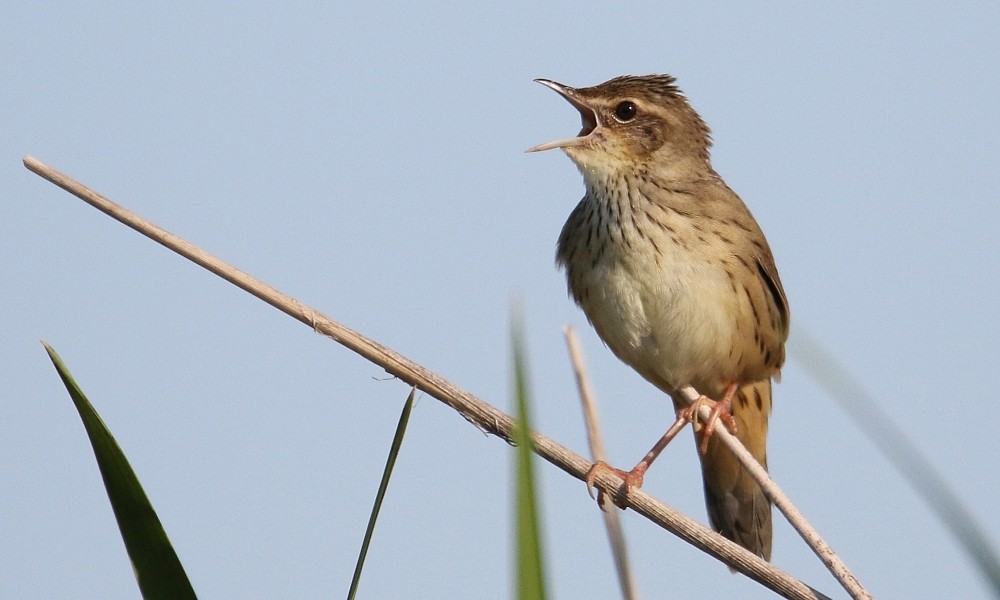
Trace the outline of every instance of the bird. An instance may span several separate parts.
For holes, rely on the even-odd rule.
[[[677,416],[676,424],[630,472],[596,463],[588,476],[588,490],[597,471],[609,468],[623,478],[625,495],[642,484],[645,471],[681,425],[692,421],[701,463],[705,498],[710,524],[719,533],[768,561],[772,550],[771,502],[728,449],[711,433],[718,418],[766,469],[768,421],[772,404],[772,380],[779,380],[789,329],[788,304],[768,241],[748,208],[711,166],[711,131],[669,74],[617,77],[591,87],[574,88],[545,78],[535,80],[558,93],[578,111],[583,125],[577,136],[534,146],[528,152],[561,149],[576,165],[584,180],[585,194],[569,216],[557,241],[556,263],[566,274],[568,291],[611,352],[649,382],[671,396]],[[695,407],[680,392],[686,385],[695,388],[713,411],[708,423],[698,426]]]

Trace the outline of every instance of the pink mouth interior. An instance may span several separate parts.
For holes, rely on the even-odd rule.
[[[592,109],[570,99],[571,104],[580,112],[582,128],[578,134],[578,137],[585,137],[591,133],[598,126],[596,115]]]

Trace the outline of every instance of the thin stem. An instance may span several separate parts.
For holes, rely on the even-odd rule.
[[[596,462],[607,462],[601,434],[595,399],[586,374],[586,369],[580,344],[574,328],[567,326],[563,329],[577,383],[587,431],[588,442],[592,458]],[[618,508],[611,503],[605,503],[601,512],[611,547],[621,590],[624,598],[631,600],[638,598],[623,529],[620,521]]]
[[[872,600],[871,595],[797,508],[770,477],[767,471],[758,463],[737,438],[724,427],[716,427],[712,435],[718,438],[729,448],[759,485],[767,496],[781,512],[849,594],[856,600]],[[695,402],[701,395],[693,387],[687,386],[680,390],[690,402]],[[707,405],[702,405],[698,412],[698,417],[707,422],[710,416],[711,410]]]
[[[414,386],[459,412],[468,421],[483,431],[498,436],[511,444],[513,437],[514,419],[434,373],[394,351],[332,320],[308,306],[241,271],[183,239],[159,227],[32,157],[22,159],[27,168],[122,223],[212,272],[353,351],[410,385]],[[827,598],[820,593],[763,560],[640,490],[635,490],[627,500],[634,510],[696,547],[787,598],[802,599]],[[541,434],[533,433],[532,438],[538,455],[583,482],[591,462]],[[619,491],[621,480],[610,474],[599,474],[595,482],[611,496],[625,502]]]

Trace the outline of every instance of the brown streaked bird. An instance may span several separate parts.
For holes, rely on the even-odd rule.
[[[668,75],[622,76],[592,87],[574,88],[541,78],[537,81],[561,94],[582,116],[582,129],[576,137],[535,146],[530,151],[561,148],[582,172],[587,193],[567,219],[558,241],[557,263],[566,270],[569,292],[613,353],[673,399],[679,423],[691,418],[691,409],[679,389],[689,385],[708,398],[714,412],[763,466],[767,467],[766,442],[773,378],[777,378],[785,357],[784,345],[789,332],[789,310],[768,242],[748,208],[710,166],[710,131]],[[711,434],[712,421],[697,431],[708,514],[714,530],[767,560],[771,554],[771,507],[768,499],[734,456]],[[624,478],[626,491],[642,484],[643,474],[669,439],[665,436],[630,472],[611,469]],[[592,469],[589,484],[598,469],[611,467],[599,464]]]

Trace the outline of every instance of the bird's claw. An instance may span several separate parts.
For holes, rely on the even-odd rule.
[[[596,461],[586,473],[585,480],[589,495],[595,499],[593,490],[597,489],[596,501],[602,510],[606,510],[606,495],[604,490],[596,485],[596,479],[600,473],[609,473],[619,477],[622,481],[621,491],[623,496],[627,496],[633,489],[637,489],[642,486],[645,469],[643,464],[638,465],[632,470],[628,472],[612,467],[603,461]],[[612,502],[621,509],[627,508],[624,503],[613,497]]]
[[[723,399],[716,401],[702,395],[689,406],[679,411],[678,416],[691,422],[696,432],[700,434],[699,452],[703,455],[707,452],[708,442],[713,434],[716,422],[721,420],[723,424],[731,434],[736,435],[738,428],[737,423],[731,412],[731,400],[732,394],[728,390]],[[698,415],[702,405],[710,407],[711,411],[709,416],[703,425],[699,424]]]

